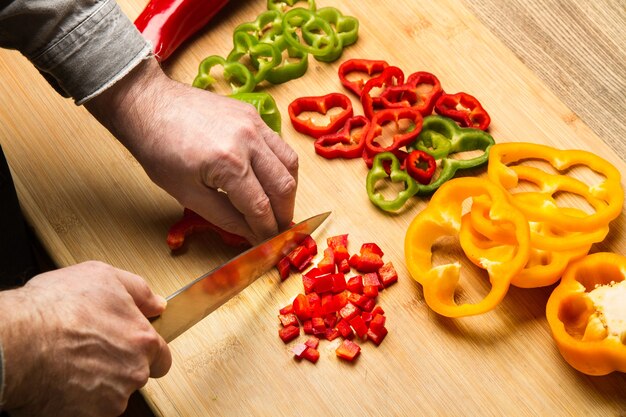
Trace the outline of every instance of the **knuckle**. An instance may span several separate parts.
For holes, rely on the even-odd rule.
[[[129,378],[133,387],[133,389],[137,389],[142,387],[146,385],[149,379],[150,375],[150,371],[148,366],[142,366],[137,368],[130,372]]]
[[[299,168],[299,159],[298,154],[294,151],[290,149],[287,153],[287,154],[285,158],[285,163],[286,167],[289,171],[290,172],[297,172]]]
[[[252,217],[259,218],[264,218],[271,214],[272,210],[271,203],[267,195],[261,195],[254,200],[251,205],[252,210],[251,213]]]
[[[277,195],[282,196],[292,195],[296,191],[297,183],[295,179],[290,175],[286,175],[279,179],[275,192]]]

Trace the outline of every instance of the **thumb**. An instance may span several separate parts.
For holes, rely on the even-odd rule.
[[[117,278],[126,289],[133,299],[136,305],[144,316],[148,318],[160,315],[165,309],[167,302],[162,296],[154,294],[147,284],[146,281],[137,275],[122,270],[118,270]]]

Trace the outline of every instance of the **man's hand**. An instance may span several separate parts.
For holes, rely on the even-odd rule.
[[[106,91],[86,104],[87,109],[116,136],[135,156],[152,180],[178,200],[182,205],[195,211],[206,219],[228,231],[246,237],[252,244],[273,235],[291,223],[294,211],[298,164],[297,154],[274,132],[266,125],[251,105],[182,84],[168,78],[154,60],[148,60]]]
[[[156,332],[146,318],[161,314],[166,301],[152,293],[145,281],[135,275],[98,262],[87,262],[36,276],[22,288],[0,293],[0,339],[3,345],[5,360],[5,408],[14,416],[118,416],[124,411],[131,393],[145,385],[149,377],[162,377],[171,367],[171,355],[167,344]]]

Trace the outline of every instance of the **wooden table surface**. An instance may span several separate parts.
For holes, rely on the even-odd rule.
[[[381,295],[381,304],[388,312],[389,336],[379,348],[365,343],[361,359],[352,367],[335,360],[331,343],[324,344],[319,364],[295,363],[276,335],[275,311],[291,300],[301,288],[296,277],[279,286],[276,273],[271,273],[171,344],[175,363],[168,377],[151,381],[141,392],[156,416],[257,415],[495,415],[626,415],[626,376],[587,377],[571,369],[561,358],[550,337],[543,311],[550,289],[525,290],[513,289],[496,312],[466,320],[447,320],[436,316],[425,306],[420,287],[410,279],[403,264],[402,242],[407,223],[427,204],[421,201],[399,216],[388,216],[374,209],[363,194],[364,166],[317,158],[310,143],[284,122],[283,137],[298,151],[301,161],[301,180],[295,218],[300,219],[329,208],[335,212],[327,225],[314,235],[320,243],[333,234],[349,233],[354,246],[375,239],[400,271],[401,281]],[[522,1],[345,1],[340,3],[318,0],[319,7],[333,5],[361,20],[360,40],[342,58],[383,58],[408,71],[424,70],[434,72],[450,90],[465,90],[479,97],[493,118],[491,131],[497,141],[529,141],[590,150],[606,158],[624,172],[626,145],[626,2]],[[221,246],[213,236],[198,236],[180,256],[170,256],[163,235],[181,211],[175,202],[150,183],[138,164],[84,110],[57,96],[16,52],[0,51],[0,139],[12,169],[25,214],[57,266],[96,258],[143,275],[157,292],[168,294],[192,278],[233,256],[237,252]],[[190,83],[200,59],[207,55],[228,53],[230,32],[237,23],[248,21],[264,9],[265,1],[232,2],[208,29],[184,47],[164,68],[173,78]],[[335,65],[314,63],[303,79],[270,88],[286,120],[286,104],[297,96],[339,91]],[[593,251],[608,250],[626,254],[626,227],[623,212],[605,241],[595,245]],[[143,416],[151,413],[139,397],[133,399],[126,416]],[[119,1],[133,19],[144,5],[143,0]]]

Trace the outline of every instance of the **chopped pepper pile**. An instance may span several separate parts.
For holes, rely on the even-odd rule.
[[[342,343],[336,350],[336,355],[344,360],[353,361],[359,354],[362,348],[354,340],[355,336],[362,341],[370,340],[377,346],[381,344],[387,333],[385,311],[376,303],[379,292],[394,284],[398,279],[397,273],[392,263],[383,261],[384,252],[374,243],[364,243],[361,247],[359,253],[350,255],[348,248],[348,234],[328,237],[323,257],[318,263],[302,275],[304,292],[297,295],[292,303],[280,309],[278,317],[281,324],[278,334],[284,343],[289,343],[300,336],[300,326],[309,338],[303,343],[297,343],[291,349],[297,359],[304,358],[315,363],[319,358],[318,344],[320,339],[331,341],[340,337],[344,339]],[[285,257],[279,270],[282,280],[286,279],[292,269],[301,272],[311,266],[313,257],[317,254],[317,246],[311,237]],[[357,273],[348,276],[353,268]]]
[[[331,93],[323,96],[297,98],[289,106],[290,120],[296,130],[314,138],[315,153],[326,158],[362,158],[370,170],[365,183],[370,201],[384,211],[398,211],[415,194],[430,194],[455,175],[458,170],[472,168],[485,164],[494,141],[486,131],[490,122],[490,117],[476,98],[465,93],[446,94],[436,76],[424,71],[414,72],[406,78],[402,70],[382,60],[350,59],[341,64],[338,71],[340,81],[345,88],[359,97],[364,115],[353,116],[353,109],[348,96],[340,93]],[[390,201],[377,191],[377,183],[384,180],[404,183],[403,190]],[[479,150],[480,155],[467,159],[458,159],[459,153]],[[395,127],[395,133],[389,134],[386,127]]]

